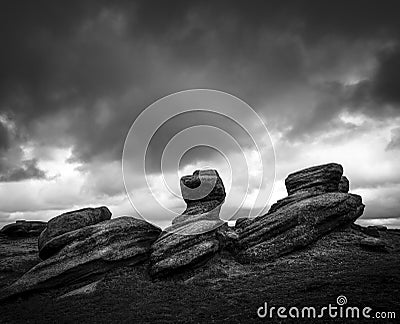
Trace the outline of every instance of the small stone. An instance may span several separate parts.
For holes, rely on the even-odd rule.
[[[363,239],[360,242],[360,246],[366,249],[371,251],[382,252],[388,252],[386,246],[385,242],[378,238],[368,237]]]

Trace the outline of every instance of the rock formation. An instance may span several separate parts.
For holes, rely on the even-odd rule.
[[[342,177],[343,169],[341,165],[334,163],[331,163],[312,167],[290,174],[285,180],[288,196],[278,201],[272,205],[268,213],[271,213],[288,204],[329,192],[348,192],[348,184],[347,187],[347,191],[341,191],[345,189],[345,181],[349,182],[346,177]],[[339,190],[339,186],[343,184],[342,190]]]
[[[160,229],[142,220],[131,217],[121,217],[101,222],[94,225],[84,226],[79,226],[78,214],[73,214],[74,226],[66,227],[74,230],[59,235],[49,241],[44,246],[48,258],[35,266],[13,284],[1,292],[0,299],[24,292],[73,283],[101,274],[121,263],[133,265],[137,264],[148,259],[151,244],[156,240],[160,233]],[[72,214],[64,214],[57,217],[57,223],[62,224],[67,220],[60,220],[64,217],[68,219]],[[86,214],[82,214],[82,224],[88,224]]]
[[[185,270],[196,267],[205,262],[217,253],[224,245],[225,240],[229,235],[229,228],[219,217],[220,208],[225,199],[225,190],[221,179],[217,171],[213,170],[197,170],[191,175],[182,177],[181,182],[181,189],[183,198],[187,204],[187,207],[183,214],[175,218],[172,222],[172,226],[166,228],[162,234],[152,246],[151,261],[151,276],[160,277],[179,273]]]
[[[15,223],[9,224],[3,227],[0,231],[0,233],[9,237],[20,237],[39,236],[41,233],[46,227],[46,222],[39,221],[35,221],[17,220]]]
[[[289,196],[279,201],[273,205],[267,214],[253,219],[239,219],[236,224],[236,230],[239,235],[236,250],[236,257],[243,262],[250,262],[271,260],[282,255],[306,246],[314,242],[323,235],[335,229],[353,222],[362,215],[364,207],[360,196],[346,193],[339,192],[339,185],[343,170],[340,165],[332,163],[324,165],[317,166],[296,172],[288,176],[285,181]]]
[[[325,165],[315,166],[298,171],[291,174],[285,179],[285,183],[287,190],[289,196],[296,193],[306,192],[309,193],[319,193],[334,192],[338,191],[338,187],[343,171],[343,169],[341,165],[334,163],[330,163]]]
[[[46,249],[46,245],[54,239],[64,234],[86,226],[93,225],[111,218],[111,213],[107,207],[100,207],[98,208],[86,208],[62,214],[53,218],[49,221],[45,230],[41,234],[38,241],[39,252],[39,256],[44,259],[52,255],[50,251],[58,252],[55,249],[56,245],[52,243],[52,250]],[[62,245],[58,244],[59,249],[63,247]],[[46,252],[42,252],[43,249],[48,251]]]
[[[285,180],[288,196],[273,204],[267,214],[253,219],[239,219],[233,229],[219,218],[220,209],[225,199],[225,191],[223,183],[217,171],[213,170],[196,171],[191,175],[182,177],[180,183],[183,198],[187,205],[186,210],[174,219],[164,231],[145,221],[129,217],[111,219],[111,213],[106,207],[94,208],[87,208],[63,214],[50,220],[45,230],[41,233],[38,244],[40,257],[44,260],[32,268],[0,294],[0,299],[17,295],[23,292],[79,282],[98,280],[99,275],[119,265],[136,265],[140,263],[153,278],[179,278],[178,274],[189,274],[212,259],[216,260],[223,255],[227,255],[238,264],[269,261],[309,245],[330,232],[353,224],[352,229],[358,231],[365,240],[357,242],[358,246],[375,251],[385,251],[386,248],[379,239],[374,239],[371,235],[379,237],[379,232],[383,232],[385,228],[363,228],[363,233],[352,223],[363,214],[364,207],[360,196],[348,193],[349,181],[343,175],[342,165],[332,163],[304,169],[289,175]]]

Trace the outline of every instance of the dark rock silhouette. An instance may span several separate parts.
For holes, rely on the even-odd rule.
[[[47,244],[55,238],[66,233],[73,231],[86,226],[93,225],[111,218],[111,213],[108,208],[103,206],[98,208],[86,208],[62,214],[53,218],[49,221],[45,230],[41,234],[38,241],[39,252],[39,256],[44,259],[52,255],[49,251],[56,251],[54,243],[52,249],[44,249],[48,251],[43,254],[42,250]],[[58,244],[58,250],[62,248],[62,245]]]
[[[13,284],[2,291],[0,295],[0,299],[24,292],[69,284],[101,274],[122,263],[133,265],[148,259],[151,244],[156,240],[160,233],[160,229],[142,220],[131,217],[121,217],[83,227],[63,234],[56,237],[56,241],[49,241],[49,245],[56,244],[58,250],[58,245],[63,245],[63,248],[50,257],[36,265]]]
[[[47,222],[37,221],[18,220],[14,223],[10,224],[4,226],[0,231],[0,233],[9,237],[20,237],[39,236],[44,229],[46,228]]]

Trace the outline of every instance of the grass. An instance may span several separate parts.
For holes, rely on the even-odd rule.
[[[148,277],[145,264],[138,267],[122,267],[111,271],[104,277],[92,294],[72,296],[67,298],[56,298],[76,287],[63,287],[17,299],[1,305],[1,322],[60,323],[118,323],[152,323],[156,322],[169,323],[217,323],[221,322],[242,323],[279,322],[279,319],[258,319],[256,311],[265,302],[272,306],[299,307],[307,306],[322,307],[329,303],[336,304],[336,298],[340,295],[347,296],[348,306],[371,307],[374,311],[394,311],[400,317],[400,260],[398,246],[400,236],[396,234],[385,234],[393,246],[391,253],[368,252],[359,248],[352,232],[333,233],[306,249],[281,258],[274,262],[259,264],[242,265],[237,263],[227,254],[218,255],[205,266],[178,280],[160,281],[153,281]],[[324,318],[322,322],[340,322],[343,320]]]

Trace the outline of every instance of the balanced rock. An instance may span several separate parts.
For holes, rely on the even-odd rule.
[[[348,190],[348,182],[347,177],[342,177],[343,169],[341,165],[333,163],[315,166],[298,171],[291,174],[285,179],[285,183],[288,194],[288,196],[279,200],[272,205],[268,213],[271,213],[276,211],[283,206],[297,202],[307,198],[313,197],[324,193],[340,191],[340,184],[344,184],[341,192],[345,192],[345,185],[347,179],[347,192]]]
[[[239,261],[244,262],[254,262],[272,260],[280,256],[306,246],[312,243],[325,234],[335,229],[345,225],[353,223],[356,219],[362,215],[364,207],[360,196],[356,195],[336,192],[337,193],[326,193],[294,202],[283,207],[274,212],[252,219],[242,219],[236,223],[236,230],[239,235],[236,249],[237,253],[236,256]]]
[[[5,288],[0,295],[0,299],[11,297],[25,292],[68,284],[99,275],[120,264],[134,265],[148,259],[151,244],[155,241],[162,230],[145,221],[131,217],[120,217],[88,226],[65,233],[63,239],[67,244],[55,254],[35,266],[9,287]]]
[[[343,173],[343,167],[339,164],[333,163],[329,163],[304,169],[291,174],[286,178],[285,183],[287,189],[288,195],[291,195],[300,192],[318,193],[337,192],[340,180]]]
[[[86,208],[62,214],[53,218],[47,223],[47,227],[41,234],[38,241],[39,254],[42,259],[44,259],[52,255],[48,252],[44,253],[42,251],[49,242],[58,237],[66,233],[71,232],[84,227],[96,224],[111,218],[111,213],[107,207],[100,207],[96,208]],[[59,244],[58,249],[62,248],[63,246]],[[52,250],[46,249],[50,252]],[[54,249],[54,243],[53,245],[53,251]]]
[[[39,236],[46,227],[47,222],[39,221],[34,221],[18,220],[14,223],[10,224],[4,226],[0,231],[0,233],[9,237],[20,237]]]
[[[183,212],[187,215],[197,215],[211,210],[223,204],[226,195],[224,186],[221,178],[216,170],[208,169],[206,170],[197,170],[191,175],[183,176],[180,181],[180,185],[183,198],[187,205],[187,209]]]
[[[164,230],[162,234],[152,246],[152,251],[150,259],[151,263],[150,274],[155,277],[161,277],[176,274],[196,267],[204,263],[217,253],[224,245],[226,240],[233,236],[227,232],[231,231],[228,227],[219,217],[220,208],[225,199],[225,190],[221,179],[215,170],[198,170],[189,176],[185,176],[181,178],[181,191],[187,207],[183,214],[177,217],[172,221],[172,225]]]

